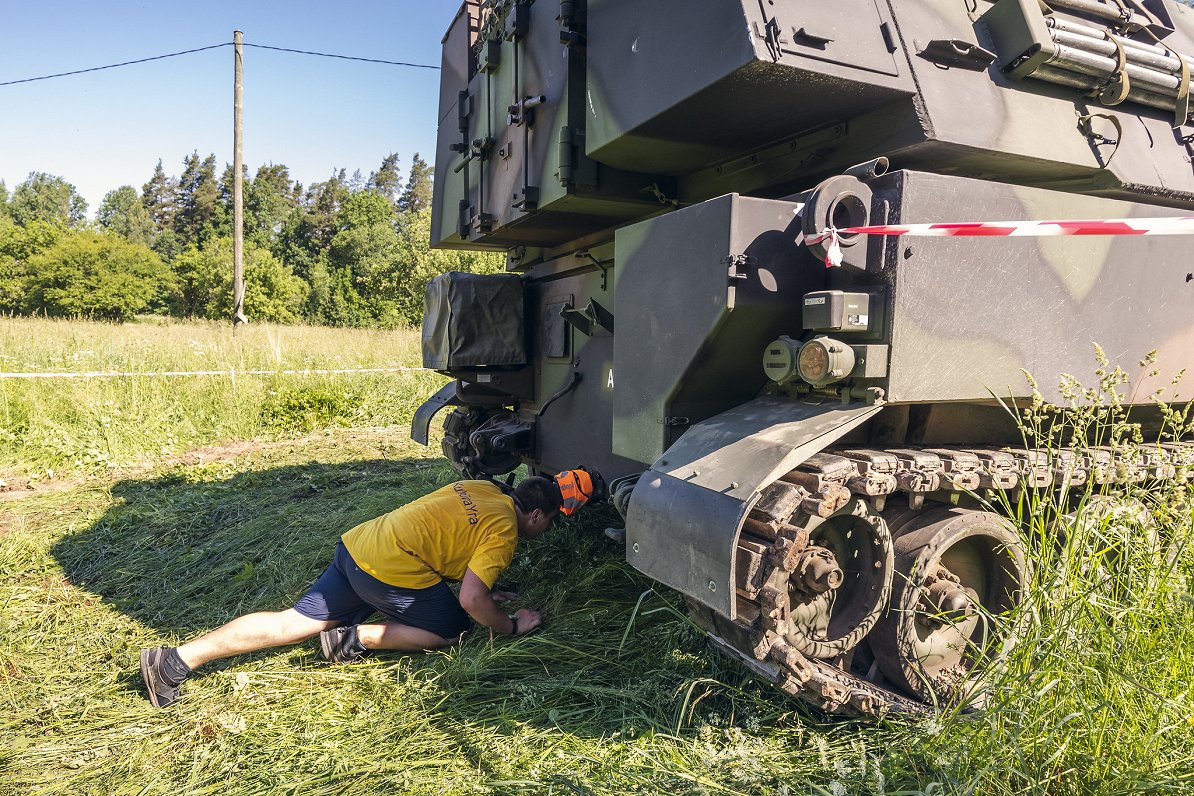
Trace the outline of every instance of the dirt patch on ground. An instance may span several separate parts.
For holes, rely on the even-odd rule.
[[[193,449],[185,452],[129,463],[109,471],[105,474],[88,477],[80,476],[46,477],[33,478],[0,472],[0,504],[40,495],[73,490],[89,482],[102,483],[143,475],[154,470],[176,466],[194,466],[232,460],[246,455],[296,447],[307,447],[320,442],[335,444],[336,440],[352,439],[357,441],[376,439],[380,444],[397,434],[405,434],[407,430],[388,427],[376,427],[317,431],[302,437],[273,441],[235,440]],[[0,533],[4,527],[0,520]]]
[[[297,444],[299,439],[277,442],[235,441],[200,448],[151,460],[147,459],[110,470],[105,476],[79,477],[44,477],[34,478],[0,473],[0,503],[14,501],[45,494],[72,490],[89,481],[106,481],[144,474],[158,468],[181,465],[192,466],[235,459],[244,455],[280,446]]]
[[[0,503],[8,502],[38,495],[56,492],[68,491],[77,487],[83,483],[83,479],[75,478],[49,479],[32,479],[14,476],[12,477],[0,477]],[[0,520],[0,533],[5,525]]]

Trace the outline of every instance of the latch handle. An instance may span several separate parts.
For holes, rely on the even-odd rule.
[[[833,37],[815,33],[804,27],[801,27],[795,31],[794,36],[807,42],[812,46],[818,47],[822,47],[834,41]]]
[[[956,39],[947,40],[935,39],[923,45],[918,41],[914,42],[919,56],[941,67],[955,67],[972,71],[983,71],[996,60],[996,55],[973,42]]]

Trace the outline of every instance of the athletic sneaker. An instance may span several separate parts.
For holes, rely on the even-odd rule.
[[[320,632],[320,646],[322,657],[329,661],[339,663],[347,663],[360,659],[364,654],[366,650],[359,640],[356,625],[349,625],[334,628]]]
[[[190,671],[175,649],[169,646],[142,650],[140,654],[140,670],[150,701],[155,707],[163,708],[171,704],[179,697],[182,683]]]

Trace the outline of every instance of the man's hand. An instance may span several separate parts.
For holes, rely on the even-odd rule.
[[[517,621],[517,631],[516,635],[521,636],[527,634],[540,626],[542,622],[541,614],[537,611],[525,608],[518,610],[515,614]]]
[[[498,606],[499,597],[511,599],[518,595],[507,592],[494,592],[471,570],[467,569],[461,584],[459,599],[461,605],[468,614],[480,624],[502,634],[510,633],[513,629],[510,616]],[[542,618],[539,612],[529,609],[519,609],[515,615],[517,619],[517,635],[522,635],[540,626]]]

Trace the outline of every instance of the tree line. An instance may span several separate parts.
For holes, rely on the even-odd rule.
[[[106,193],[93,221],[87,220],[87,204],[65,178],[35,171],[11,191],[0,180],[0,312],[124,321],[144,312],[194,318],[230,318],[232,301],[233,168],[228,164],[218,176],[215,155],[201,156],[196,151],[184,157],[180,175],[169,175],[160,161],[140,190],[128,184]],[[244,224],[245,314],[251,319],[288,323],[387,328],[421,322],[423,289],[430,277],[448,270],[492,272],[502,268],[499,254],[429,250],[432,169],[415,153],[404,178],[397,154],[389,154],[369,176],[337,170],[326,180],[303,187],[282,164],[261,165],[252,178],[244,171]]]

